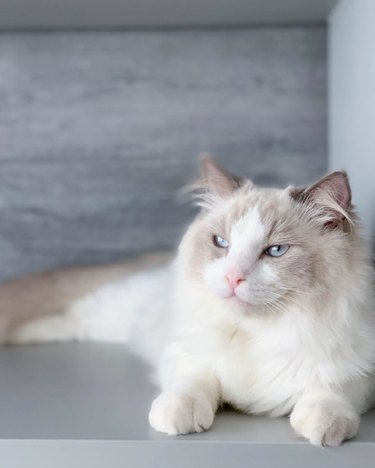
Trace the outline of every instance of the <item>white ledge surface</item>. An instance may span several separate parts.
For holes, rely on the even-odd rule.
[[[375,411],[363,416],[359,437],[336,449],[324,449],[313,447],[295,436],[286,418],[270,419],[248,416],[229,411],[218,414],[212,428],[205,433],[174,437],[169,437],[154,431],[148,425],[147,416],[151,401],[158,392],[148,381],[148,369],[128,353],[125,347],[117,345],[71,345],[47,345],[16,348],[7,346],[0,351],[0,465],[9,468],[141,468],[145,467],[166,468],[204,467],[231,468],[248,466],[253,468],[292,467],[373,467],[375,458]]]

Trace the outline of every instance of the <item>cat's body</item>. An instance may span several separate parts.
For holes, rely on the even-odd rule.
[[[208,160],[204,208],[188,230],[181,243],[177,259],[162,266],[127,275],[79,298],[72,300],[61,313],[30,321],[13,330],[8,340],[15,343],[80,340],[116,341],[125,343],[155,365],[162,393],[153,403],[149,421],[155,429],[172,434],[178,434],[209,429],[219,404],[226,402],[246,412],[274,416],[290,414],[294,429],[315,444],[336,445],[358,433],[359,415],[374,404],[375,329],[373,273],[366,244],[360,237],[350,201],[350,190],[344,173],[335,173],[307,190],[286,189],[282,190],[260,189],[229,175]]]

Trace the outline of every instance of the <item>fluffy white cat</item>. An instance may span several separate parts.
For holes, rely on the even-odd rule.
[[[0,287],[0,303],[19,311],[19,323],[3,318],[3,341],[14,343],[79,340],[116,341],[126,343],[156,366],[161,392],[152,404],[149,419],[152,428],[169,434],[185,434],[209,429],[219,406],[225,402],[247,413],[273,416],[290,415],[290,423],[297,433],[316,445],[337,445],[357,434],[360,417],[374,402],[375,327],[373,271],[368,247],[360,235],[358,222],[352,206],[348,178],[344,172],[334,172],[308,188],[265,189],[230,174],[210,159],[204,159],[204,182],[196,187],[201,211],[183,237],[176,260],[144,272],[139,265],[129,270],[106,270],[104,276],[91,270],[76,270],[31,278]],[[21,322],[30,308],[37,309],[44,316]]]

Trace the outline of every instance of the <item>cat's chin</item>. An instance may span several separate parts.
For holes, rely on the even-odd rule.
[[[247,308],[256,307],[258,308],[262,305],[258,303],[253,303],[247,299],[243,298],[234,292],[233,293],[225,295],[220,298],[227,302],[231,305],[235,305],[240,306],[243,310],[243,308]]]
[[[232,317],[234,313],[239,317],[253,317],[265,314],[265,310],[263,305],[258,303],[252,303],[247,300],[241,298],[236,295],[234,295],[229,298],[223,300],[226,301],[228,312]]]
[[[246,301],[233,291],[229,291],[221,294],[216,294],[219,298],[225,301],[232,302],[246,302]]]
[[[232,307],[238,310],[243,314],[247,316],[257,314],[266,314],[272,309],[272,305],[267,302],[267,306],[264,301],[256,298],[245,298],[235,293],[219,297],[228,304],[228,307]]]
[[[264,298],[256,297],[244,297],[240,292],[232,291],[219,291],[210,291],[218,298],[224,302],[228,304],[228,307],[233,307],[238,308],[242,311],[244,311],[248,314],[256,311],[263,310],[265,306]]]

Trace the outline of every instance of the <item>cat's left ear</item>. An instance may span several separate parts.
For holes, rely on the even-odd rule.
[[[221,198],[225,198],[231,195],[245,183],[245,180],[232,174],[228,171],[220,166],[214,159],[208,156],[202,156],[201,161],[201,170],[203,177],[203,183],[206,189],[212,196],[216,196]]]
[[[308,205],[310,214],[315,217],[319,217],[324,223],[325,227],[332,228],[336,228],[343,225],[344,221],[348,221],[352,225],[351,213],[352,207],[351,189],[346,171],[337,171],[328,175],[309,187],[304,189],[291,189],[291,196],[297,201]]]

